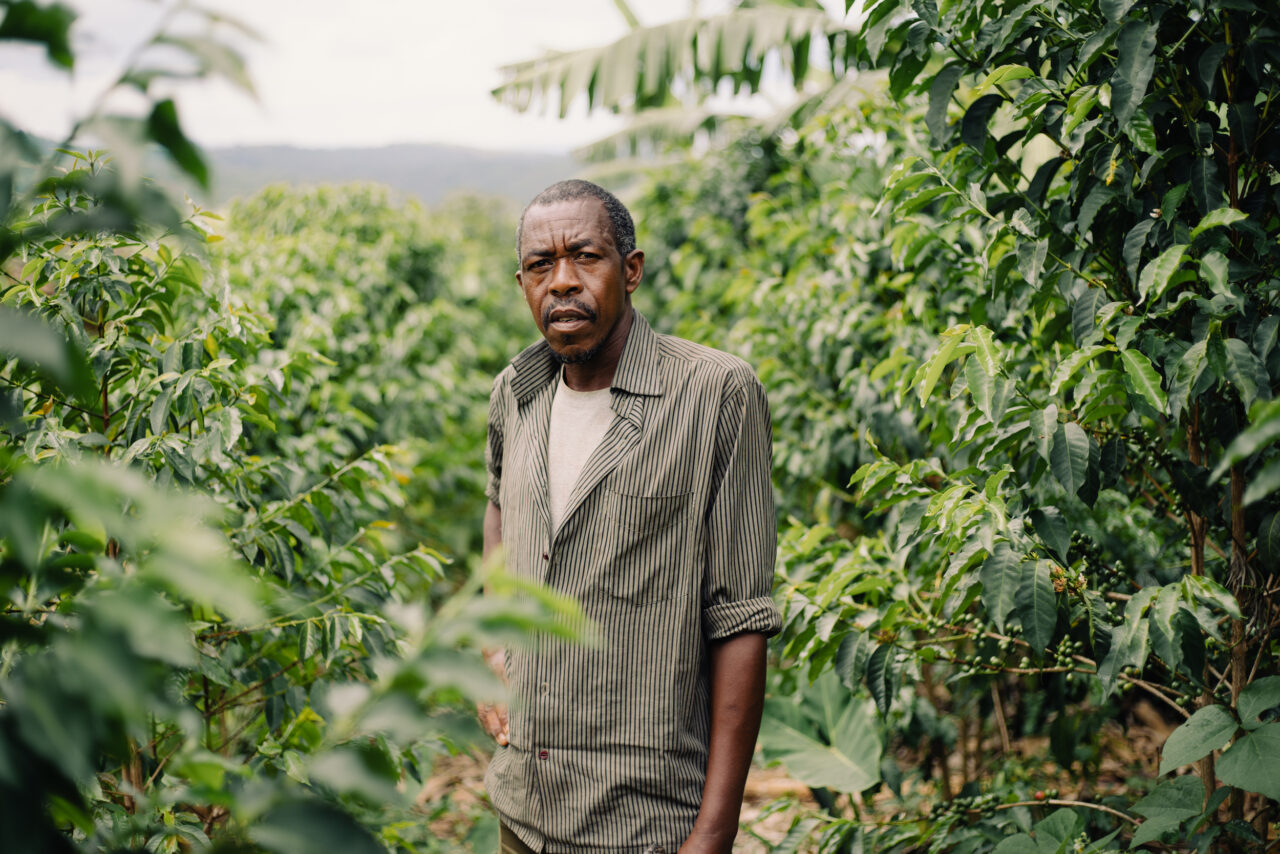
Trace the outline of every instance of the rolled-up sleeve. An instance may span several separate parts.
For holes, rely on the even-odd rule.
[[[500,494],[507,392],[506,371],[495,379],[491,390],[488,413],[487,443],[485,449],[485,459],[487,474],[485,492],[489,500],[495,506],[501,509]]]
[[[722,396],[717,425],[712,492],[707,512],[706,563],[703,590],[703,633],[708,640],[718,640],[746,632],[778,633],[782,620],[771,595],[776,553],[776,521],[771,480],[771,425],[767,400],[759,380],[751,374],[735,377]]]

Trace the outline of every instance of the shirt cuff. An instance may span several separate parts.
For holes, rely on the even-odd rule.
[[[703,631],[707,640],[714,641],[746,632],[759,632],[770,638],[781,630],[781,616],[772,598],[761,597],[752,599],[721,603],[703,609]]]
[[[499,497],[500,490],[499,483],[492,479],[490,479],[486,482],[485,493],[489,501],[496,507],[501,508]]]

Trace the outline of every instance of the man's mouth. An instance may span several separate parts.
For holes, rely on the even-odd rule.
[[[572,333],[585,327],[595,320],[595,313],[584,307],[562,307],[554,308],[548,311],[546,317],[546,326],[558,332],[565,333]]]

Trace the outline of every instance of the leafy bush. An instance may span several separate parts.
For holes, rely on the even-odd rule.
[[[518,643],[530,630],[565,631],[573,606],[495,574],[494,595],[478,600],[479,575],[447,570],[443,544],[466,556],[483,500],[477,476],[463,471],[466,455],[479,460],[489,376],[509,331],[485,287],[448,280],[483,250],[465,247],[447,264],[428,217],[373,190],[271,191],[236,212],[274,226],[260,243],[237,245],[235,235],[251,233],[232,219],[227,238],[210,230],[218,218],[200,209],[186,214],[135,174],[145,142],[158,142],[193,180],[206,179],[200,152],[183,136],[172,101],[153,99],[148,118],[90,115],[74,131],[114,132],[112,153],[41,152],[7,123],[0,173],[0,447],[0,844],[14,851],[185,850],[449,850],[463,844],[492,848],[496,824],[480,813],[458,816],[459,836],[441,837],[427,823],[451,803],[449,793],[418,804],[412,785],[430,773],[434,760],[481,737],[469,711],[471,700],[498,690],[477,652],[479,644]],[[72,14],[61,6],[0,2],[0,37],[36,41],[68,67]],[[239,62],[223,42],[162,28],[142,49],[236,76]],[[158,64],[127,69],[115,85],[150,96],[152,81],[190,72]],[[197,10],[174,9],[214,28],[222,18]],[[459,344],[462,322],[484,331]]]
[[[1277,834],[1276,733],[1275,478],[1278,246],[1277,13],[1267,5],[1181,3],[907,4],[871,3],[859,48],[865,92],[848,108],[824,110],[775,138],[771,174],[720,184],[744,146],[661,178],[637,211],[655,244],[658,322],[750,355],[768,384],[775,414],[777,487],[793,526],[784,534],[779,581],[788,618],[763,746],[811,784],[847,792],[818,822],[798,826],[789,846],[811,837],[823,851],[860,843],[881,850],[1048,850],[1081,838],[1096,850],[1163,841],[1241,850]],[[1099,776],[1138,704],[1179,723],[1157,762],[1136,763],[1125,780]],[[868,701],[881,712],[886,759],[839,723]],[[746,232],[729,230],[701,205],[708,196],[751,195]],[[1048,775],[1010,754],[1014,738],[1048,732],[1048,757],[1062,770]],[[842,784],[804,769],[816,750],[862,771]],[[853,795],[882,780],[875,819],[857,816],[873,802]],[[867,700],[833,695],[829,671]],[[1195,777],[1166,776],[1190,765]]]
[[[318,455],[351,458],[388,442],[400,445],[407,503],[394,514],[404,542],[429,541],[460,555],[479,549],[477,524],[484,505],[482,469],[485,412],[476,402],[526,333],[521,306],[508,282],[491,263],[478,281],[462,274],[469,247],[504,250],[513,222],[486,209],[429,214],[412,202],[394,200],[387,189],[373,186],[323,187],[301,190],[273,186],[232,206],[225,238],[214,245],[232,291],[254,301],[273,319],[268,342],[256,356],[260,366],[306,372],[306,389],[284,393],[290,403],[273,402],[269,413],[274,429],[263,434],[255,451],[283,456],[306,468]],[[460,225],[466,233],[445,238],[446,229]]]
[[[316,318],[359,290],[371,295],[397,286],[394,269],[354,280],[348,291],[326,276],[281,275],[271,282],[298,285],[270,316],[184,243],[137,232],[100,232],[73,240],[51,236],[24,246],[4,301],[28,312],[9,315],[23,339],[86,353],[82,387],[50,382],[39,357],[9,363],[4,376],[16,416],[6,427],[4,566],[12,597],[5,618],[9,672],[2,689],[16,809],[49,822],[6,822],[26,845],[71,826],[85,848],[149,840],[162,847],[244,832],[277,851],[305,829],[292,802],[305,791],[336,799],[376,829],[406,819],[412,804],[397,788],[404,773],[423,780],[436,754],[479,736],[461,698],[495,690],[476,654],[454,649],[513,623],[490,607],[481,624],[461,599],[452,618],[433,625],[424,606],[444,579],[444,557],[414,540],[401,551],[394,518],[411,515],[405,484],[416,478],[435,490],[432,465],[482,441],[483,430],[430,400],[441,389],[411,382],[419,402],[406,401],[380,367],[448,371],[451,411],[482,408],[488,379],[459,347],[445,365],[424,360],[447,349],[456,327],[433,317],[448,295],[424,302],[383,303],[389,315],[347,309],[345,324]],[[413,468],[401,468],[408,454],[383,443],[399,436],[386,414],[418,406],[437,436]],[[100,200],[77,192],[44,199],[33,216],[91,212]],[[331,225],[305,198],[290,212],[335,233],[353,221]],[[368,217],[385,222],[404,213],[366,194]],[[357,245],[343,255],[351,265],[377,265],[377,252]],[[309,809],[356,841],[356,827],[314,805]],[[295,334],[307,326],[341,333],[321,343]],[[198,218],[184,224],[190,237],[209,238]],[[89,173],[106,167],[90,157],[77,163]],[[157,492],[146,480],[179,490],[173,495]],[[33,338],[33,316],[47,323]],[[457,320],[452,304],[437,312]]]

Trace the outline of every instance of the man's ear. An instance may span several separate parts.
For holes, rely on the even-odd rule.
[[[623,269],[625,281],[625,288],[628,295],[634,292],[643,278],[644,262],[644,251],[637,249],[629,253],[623,260]]]

